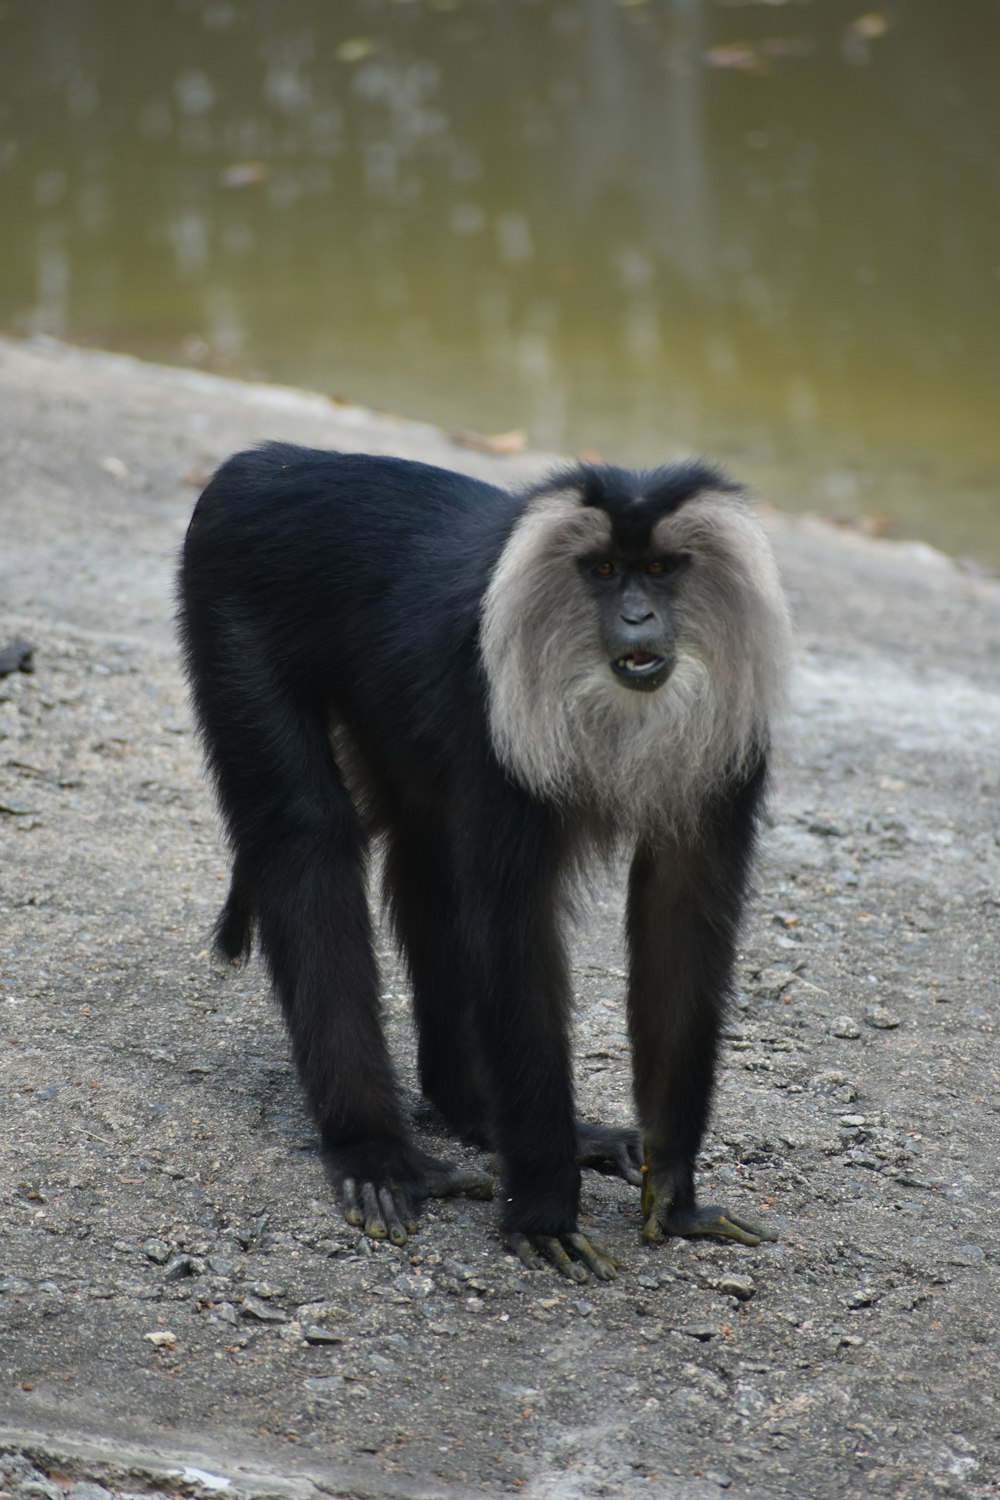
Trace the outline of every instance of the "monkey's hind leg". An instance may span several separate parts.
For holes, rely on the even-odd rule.
[[[424,1097],[446,1129],[467,1143],[489,1151],[494,1145],[486,1104],[483,1071],[469,1015],[471,980],[461,953],[462,944],[453,919],[456,902],[453,880],[439,843],[440,836],[432,827],[418,827],[399,816],[394,822],[385,861],[385,887],[395,932],[405,955],[410,976],[417,1033],[419,1078]]]
[[[420,1151],[409,1138],[382,1026],[365,877],[367,848],[363,826],[335,766],[323,717],[293,696],[259,650],[243,672],[216,670],[212,659],[198,667],[199,706],[234,854],[234,884],[218,929],[220,946],[231,959],[246,951],[255,920],[260,944],[287,1026],[299,1077],[319,1130],[323,1160],[347,1219],[371,1237],[403,1244],[414,1229],[423,1199],[462,1192],[489,1197],[492,1186],[483,1175],[463,1172]],[[210,637],[198,649],[219,648]]]
[[[298,1069],[320,1128],[324,1159],[347,1219],[371,1237],[403,1244],[415,1230],[422,1200],[464,1193],[479,1198],[492,1196],[492,1182],[485,1174],[465,1171],[420,1151],[407,1136],[380,1018],[378,988],[364,878],[362,837],[355,812],[341,789],[336,810],[329,806],[323,827],[307,833],[288,833],[273,846],[260,885],[260,937],[288,1023]]]

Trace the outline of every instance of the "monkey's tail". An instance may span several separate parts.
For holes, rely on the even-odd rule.
[[[237,858],[234,865],[230,887],[225,904],[216,921],[214,928],[214,940],[217,951],[231,963],[245,962],[251,955],[257,922],[257,910],[251,883]]]

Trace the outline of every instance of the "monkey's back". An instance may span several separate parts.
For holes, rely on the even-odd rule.
[[[337,453],[273,443],[232,456],[213,477],[196,506],[184,545],[180,584],[182,634],[193,679],[208,672],[244,673],[259,686],[263,674],[314,701],[349,727],[363,724],[365,740],[402,736],[417,748],[427,723],[452,722],[457,739],[476,740],[482,728],[482,694],[469,688],[480,672],[479,617],[484,589],[524,502],[518,495],[449,471],[387,456]]]

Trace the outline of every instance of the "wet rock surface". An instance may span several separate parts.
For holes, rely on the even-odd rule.
[[[774,518],[773,533],[798,623],[799,657],[789,722],[700,1176],[702,1194],[777,1227],[782,1242],[752,1250],[680,1241],[642,1245],[637,1190],[587,1173],[583,1221],[622,1263],[615,1284],[575,1286],[522,1268],[500,1245],[490,1203],[435,1202],[405,1252],[364,1240],[334,1210],[260,967],[225,971],[208,954],[208,932],[224,890],[226,863],[176,660],[171,621],[173,563],[199,484],[229,451],[267,437],[406,454],[514,483],[538,471],[534,460],[473,454],[434,430],[326,402],[49,346],[0,343],[0,643],[30,643],[33,669],[0,676],[0,1113],[0,1497],[101,1500],[110,1493],[425,1496],[504,1492],[542,1496],[985,1497],[998,1474],[997,920],[1000,915],[1000,589],[923,548],[873,542],[810,522]],[[630,1116],[618,879],[599,887],[573,940],[579,1094],[584,1114],[625,1124]],[[408,1100],[417,1103],[405,978],[384,940],[385,1007]],[[429,1136],[430,1147],[481,1168],[486,1159]]]

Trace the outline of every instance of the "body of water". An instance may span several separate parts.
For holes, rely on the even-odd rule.
[[[1000,6],[993,0],[888,4],[872,9],[842,0],[136,0],[0,0],[0,327],[118,348],[166,361],[301,384],[459,429],[518,433],[546,448],[644,464],[695,451],[721,459],[779,505],[854,518],[1000,564],[997,410],[1000,381]]]

